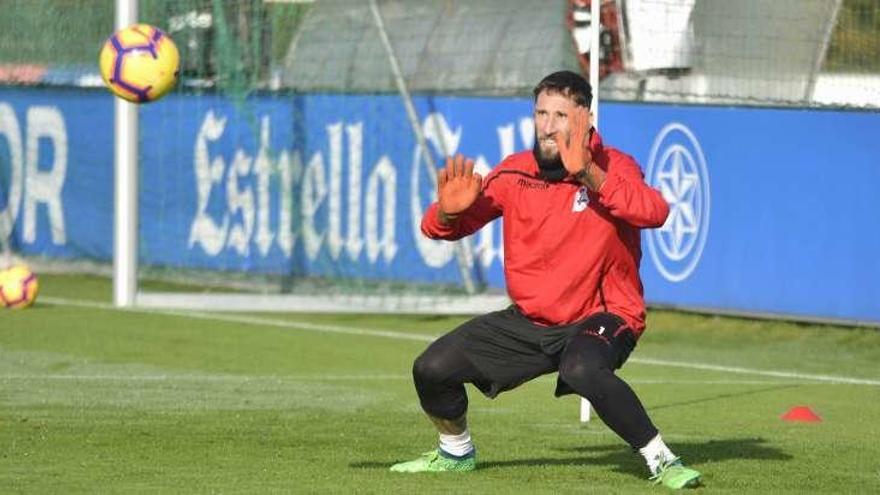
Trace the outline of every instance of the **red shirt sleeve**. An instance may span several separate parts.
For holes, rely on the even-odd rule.
[[[651,228],[663,226],[669,212],[669,206],[660,192],[645,183],[641,170],[632,158],[621,153],[615,153],[617,156],[609,156],[605,168],[607,173],[605,181],[596,193],[600,203],[606,207],[611,215],[622,220],[635,227],[642,228]]]

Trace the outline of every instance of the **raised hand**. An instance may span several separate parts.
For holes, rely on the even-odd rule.
[[[460,153],[453,157],[446,157],[446,167],[438,172],[438,199],[441,215],[449,218],[453,218],[473,204],[481,191],[482,179],[480,174],[473,172],[474,163],[472,159],[465,159]]]
[[[569,116],[569,139],[567,144],[560,133],[556,133],[554,137],[563,165],[570,175],[593,191],[599,190],[606,179],[606,172],[599,167],[595,165],[589,144],[591,123],[591,118],[587,108],[576,106]]]
[[[586,107],[574,106],[573,111],[568,114],[569,139],[567,143],[561,133],[557,132],[554,137],[563,165],[570,175],[576,175],[587,168],[592,163],[592,155],[589,146],[588,137],[590,126],[590,116]]]

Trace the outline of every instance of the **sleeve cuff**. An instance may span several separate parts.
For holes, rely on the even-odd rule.
[[[606,175],[605,180],[596,192],[600,201],[604,205],[609,200],[611,195],[619,188],[622,180],[617,174],[609,174]]]
[[[432,237],[440,237],[450,235],[455,232],[455,225],[445,225],[440,222],[439,217],[439,204],[435,202],[429,206],[424,215],[422,227],[423,233]]]

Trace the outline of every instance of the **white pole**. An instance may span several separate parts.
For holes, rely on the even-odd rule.
[[[137,165],[138,155],[138,106],[117,97],[115,101],[115,146],[114,169],[115,173],[114,224],[114,280],[114,305],[118,307],[131,307],[134,303],[137,284],[138,187]],[[116,30],[120,29],[137,22],[138,12],[138,0],[116,0]]]
[[[600,5],[603,0],[593,0],[591,3],[591,29],[589,81],[593,91],[593,96],[591,108],[594,117],[593,125],[598,131],[598,107],[599,67],[601,52],[599,44],[600,42],[601,22],[600,15]]]
[[[601,27],[600,16],[600,9],[602,0],[592,0],[590,8],[591,12],[590,27],[591,28],[590,35],[591,39],[590,44],[589,57],[589,81],[592,88],[593,94],[591,109],[593,116],[593,125],[598,131],[599,115],[598,100],[600,48],[599,44]],[[582,397],[580,407],[580,422],[589,422],[591,418],[591,403],[586,399]]]

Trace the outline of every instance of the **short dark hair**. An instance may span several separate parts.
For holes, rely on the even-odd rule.
[[[577,73],[570,71],[564,70],[555,72],[543,78],[533,90],[533,94],[536,101],[539,94],[545,91],[552,93],[558,93],[566,96],[570,98],[578,105],[590,108],[592,100],[592,90],[591,86],[583,76]]]

